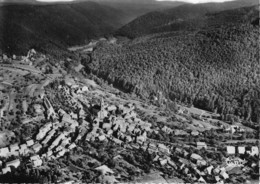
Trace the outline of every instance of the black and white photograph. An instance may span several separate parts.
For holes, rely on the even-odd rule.
[[[259,152],[260,116],[260,45],[259,0],[0,0],[0,183],[71,184],[253,184],[260,184]]]

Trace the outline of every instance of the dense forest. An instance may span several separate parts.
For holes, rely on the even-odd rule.
[[[159,11],[153,11],[146,14],[137,18],[116,31],[116,34],[120,36],[125,36],[130,38],[134,38],[142,36],[149,34],[166,32],[170,31],[187,30],[197,30],[209,24],[208,19],[204,16],[214,13],[226,10],[231,10],[237,8],[256,5],[259,3],[257,0],[238,0],[222,3],[215,3],[193,4],[185,4],[180,6]],[[238,15],[239,11],[237,11],[233,17]],[[224,20],[227,21],[226,16]],[[233,21],[230,18],[229,21]],[[217,20],[221,21],[222,19]]]
[[[4,1],[0,1],[0,53],[3,52],[10,55],[14,54],[18,55],[25,54],[31,47],[42,52],[57,55],[63,55],[68,46],[80,45],[88,43],[92,39],[99,38],[110,34],[122,26],[128,23],[139,16],[151,11],[153,11],[167,7],[174,7],[184,3],[182,2],[170,2],[160,3],[152,0],[138,1],[117,1],[112,0],[90,1],[83,1],[52,3],[50,4],[33,0],[19,1],[21,0],[8,0]]]
[[[0,19],[0,50],[7,54],[13,54],[20,55],[26,53],[31,47],[39,51],[44,51],[48,52],[53,49],[58,50],[66,50],[68,46],[84,44],[91,40],[91,39],[98,38],[115,30],[126,23],[125,20],[128,16],[123,11],[93,2],[80,2],[82,3],[64,4],[36,5],[26,4],[1,5],[0,10],[1,14]]]
[[[201,28],[199,31],[176,31],[165,33],[155,34],[134,39],[125,43],[119,42],[113,45],[109,44],[100,45],[93,54],[93,60],[88,66],[87,70],[105,79],[110,83],[128,92],[134,92],[140,96],[147,97],[160,90],[166,98],[192,104],[200,108],[221,113],[224,120],[233,115],[238,116],[247,121],[260,122],[260,72],[259,49],[259,6],[254,7],[246,8],[213,14],[207,18],[207,22],[215,22],[213,26]],[[242,20],[244,21],[235,21],[236,19]],[[233,24],[229,20],[234,20]],[[222,20],[228,20],[226,23]],[[216,23],[221,19],[220,23]]]

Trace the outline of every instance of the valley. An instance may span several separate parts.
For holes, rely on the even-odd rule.
[[[8,3],[0,3],[0,10],[2,14],[0,18],[0,63],[0,183],[62,183],[66,184],[87,183],[219,183],[259,183],[259,138],[260,112],[259,7],[255,0],[240,0],[222,3],[204,3],[192,4],[181,2],[163,2],[151,0],[105,0],[91,1],[79,0],[68,3],[38,3],[33,0],[18,3],[14,0]]]

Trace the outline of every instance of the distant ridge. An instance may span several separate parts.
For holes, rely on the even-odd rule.
[[[150,12],[142,16],[137,18],[128,24],[119,29],[115,34],[122,36],[126,36],[130,38],[134,38],[140,36],[155,33],[165,32],[179,30],[187,29],[187,30],[196,28],[197,26],[200,27],[205,15],[216,12],[232,9],[248,6],[258,5],[259,4],[258,0],[237,0],[239,1],[234,1],[223,3],[216,3],[194,4],[186,4],[170,9],[166,9],[162,11],[158,11]]]

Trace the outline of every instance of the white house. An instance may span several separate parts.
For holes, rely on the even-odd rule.
[[[21,155],[23,155],[27,154],[29,150],[28,149],[26,144],[22,144],[21,146],[20,144],[20,150],[19,151]]]
[[[207,149],[207,146],[205,142],[197,142],[197,148],[199,149],[203,148]]]
[[[245,152],[245,147],[239,146],[238,149],[239,154],[244,154]]]
[[[73,143],[68,147],[70,150],[76,147],[76,145],[77,144]]]
[[[0,157],[8,157],[10,154],[8,147],[4,147],[6,148],[1,148],[0,151]]]
[[[52,123],[48,123],[46,124],[42,127],[40,128],[39,132],[36,137],[36,140],[40,140],[44,138],[47,132],[51,129],[52,125]]]
[[[246,162],[246,161],[241,159],[237,157],[235,158],[230,158],[230,157],[226,159],[226,163],[228,166],[235,167],[243,167]]]
[[[32,162],[34,166],[34,167],[38,167],[42,165],[43,162],[42,161],[39,156],[40,155],[33,155],[35,156],[31,156],[30,159]]]
[[[159,151],[163,152],[164,153],[170,154],[170,151],[168,147],[163,144],[158,144],[158,147]]]
[[[108,166],[104,165],[101,166],[94,169],[100,172],[101,172],[102,175],[105,175],[107,173],[114,174],[114,170],[113,172]]]
[[[6,163],[6,167],[14,166],[16,169],[20,164],[21,163],[19,159],[17,159]]]
[[[226,173],[227,172],[223,170],[223,172],[222,170],[220,174],[224,179],[228,179],[229,177],[230,176]]]
[[[259,150],[257,146],[252,146],[251,149],[251,155],[259,155]]]
[[[36,153],[39,152],[42,147],[43,146],[39,143],[37,143],[33,145],[32,148]]]
[[[34,145],[34,140],[31,139],[31,140],[26,141],[27,146],[29,147],[33,145]]]
[[[235,147],[233,146],[227,146],[227,153],[230,154],[235,154]]]
[[[10,167],[7,167],[2,169],[2,173],[5,174],[9,172],[11,172],[11,171]]]
[[[12,153],[18,150],[19,150],[19,146],[17,142],[16,144],[10,145],[10,152]]]
[[[206,168],[206,169],[209,175],[211,175],[212,171],[214,168],[212,165]]]

